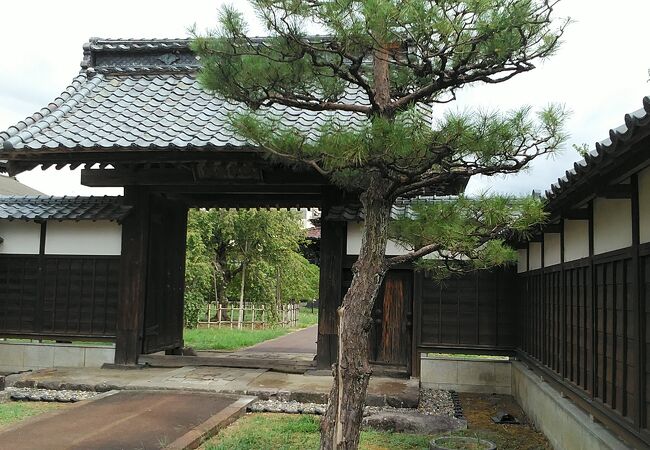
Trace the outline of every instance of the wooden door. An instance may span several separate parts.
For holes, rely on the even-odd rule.
[[[371,360],[374,364],[404,368],[410,372],[410,367],[412,347],[412,301],[413,271],[397,270],[388,273],[373,310],[373,325],[370,335],[370,344]]]
[[[183,315],[187,209],[182,203],[156,197],[152,201],[152,209],[150,223],[147,285],[142,353],[147,354],[183,346]]]

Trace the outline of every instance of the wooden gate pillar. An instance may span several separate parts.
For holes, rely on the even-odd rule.
[[[337,358],[337,309],[341,304],[343,295],[342,288],[343,260],[345,252],[347,235],[347,227],[345,222],[331,221],[325,220],[330,209],[340,197],[334,193],[327,192],[323,196],[321,230],[319,303],[318,333],[316,363],[318,369],[329,369],[335,362]]]
[[[117,310],[115,360],[115,365],[136,365],[142,346],[148,266],[150,214],[151,207],[148,188],[139,186],[126,186],[124,190],[124,203],[132,207],[131,211],[122,223],[122,247],[120,271],[120,283]]]

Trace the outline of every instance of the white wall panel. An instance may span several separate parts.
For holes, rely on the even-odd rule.
[[[518,262],[517,267],[518,273],[526,272],[528,269],[528,263],[527,259],[528,253],[527,249],[518,249]]]
[[[589,220],[564,220],[564,243],[565,247],[564,252],[565,262],[581,259],[589,256]]]
[[[10,221],[2,220],[0,223],[0,236],[5,241],[0,244],[0,254],[39,254],[40,244],[40,233],[41,225],[35,222],[15,221]]]
[[[361,246],[363,227],[363,223],[349,222],[347,228],[346,255],[359,255]],[[389,240],[387,244],[386,255],[401,255],[409,252],[410,251],[397,243],[393,241]]]
[[[600,254],[619,249],[626,248],[632,245],[632,235],[631,202],[629,199],[612,199],[596,198],[594,201],[594,254]]]
[[[542,244],[539,242],[529,242],[529,250],[530,254],[529,259],[529,269],[532,270],[538,269],[542,267]]]
[[[45,250],[46,254],[63,255],[121,255],[121,225],[115,222],[104,221],[60,222],[49,221],[47,225],[46,241]]]
[[[562,263],[561,262],[561,237],[559,233],[544,233],[544,266],[548,267]]]

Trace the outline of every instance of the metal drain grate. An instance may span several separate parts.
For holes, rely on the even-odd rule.
[[[450,391],[450,393],[453,403],[454,413],[454,417],[458,419],[464,419],[464,415],[463,410],[458,393],[455,391]]]

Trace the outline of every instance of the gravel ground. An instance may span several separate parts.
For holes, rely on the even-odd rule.
[[[73,402],[89,399],[99,394],[95,392],[85,391],[55,390],[51,390],[31,388],[21,388],[7,387],[6,391],[11,400],[20,401],[33,401],[56,402],[64,402],[66,403]]]
[[[420,393],[420,400],[418,410],[422,413],[428,415],[445,415],[453,417],[455,413],[453,400],[450,391],[442,390],[427,389],[421,388]]]
[[[309,403],[302,403],[293,401],[264,400],[255,402],[248,407],[248,412],[264,412],[298,414],[309,414],[324,415],[326,406],[321,404]],[[445,416],[454,417],[455,412],[452,397],[449,391],[426,389],[421,389],[420,396],[420,401],[418,412],[425,415],[436,416]],[[364,410],[364,417],[381,412],[388,412],[413,411],[412,409],[404,408],[396,408],[388,406],[380,407],[371,407],[367,406]]]

